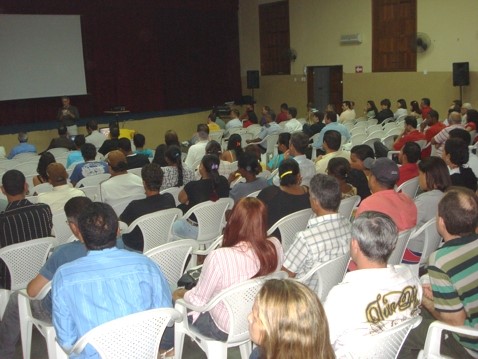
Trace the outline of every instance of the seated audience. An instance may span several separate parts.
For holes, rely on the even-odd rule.
[[[230,174],[229,179],[229,183],[234,182],[240,176],[245,179],[245,182],[237,182],[231,189],[229,195],[237,203],[241,198],[245,197],[251,193],[262,189],[268,186],[266,178],[257,176],[262,170],[259,162],[253,154],[249,153],[245,153],[238,158],[238,170]]]
[[[12,169],[4,173],[2,177],[2,192],[7,198],[8,204],[5,210],[0,213],[0,249],[10,245],[38,238],[48,237],[52,236],[52,213],[49,206],[42,203],[34,204],[24,198],[29,188],[22,172]],[[7,268],[0,259],[0,288],[10,289],[10,276]]]
[[[43,183],[48,183],[48,177],[46,169],[47,168],[49,164],[57,162],[56,161],[54,155],[49,152],[44,152],[40,157],[38,162],[37,171],[38,175],[34,177],[33,178],[33,185],[36,186]],[[33,189],[29,189],[30,192]],[[35,193],[30,193],[33,194]]]
[[[306,157],[305,153],[308,147],[309,141],[309,137],[302,132],[296,132],[292,133],[289,145],[288,155],[292,156],[294,160],[298,163],[301,177],[301,184],[309,187],[310,181],[315,174],[315,166],[314,162],[310,160]]]
[[[470,132],[478,130],[478,111],[473,109],[471,109],[467,111],[466,118],[467,123],[466,121],[465,129]],[[476,135],[476,132],[475,131],[475,135]]]
[[[357,265],[357,270],[347,273],[341,283],[332,288],[327,297],[324,307],[329,322],[330,338],[337,358],[353,357],[354,350],[362,345],[361,339],[365,336],[377,334],[419,314],[419,309],[422,292],[419,280],[408,266],[399,265],[393,266],[387,266],[387,262],[395,247],[398,237],[397,227],[389,216],[382,213],[367,210],[357,217],[352,224],[352,230],[350,246],[350,254],[352,259]]]
[[[394,115],[392,111],[390,110],[391,104],[390,100],[388,99],[384,99],[380,101],[380,105],[381,109],[379,113],[377,114],[376,119],[378,120],[378,124],[381,124],[384,120],[389,119],[395,120],[394,119]]]
[[[211,155],[217,156],[220,160],[219,171],[218,171],[220,175],[226,177],[224,178],[229,178],[230,175],[237,170],[237,161],[233,162],[225,161],[221,159],[222,151],[222,147],[216,140],[212,140],[207,143],[206,148],[206,154]],[[196,178],[197,176],[197,172],[196,170]]]
[[[172,130],[169,130],[165,132],[165,143],[158,146],[157,147],[152,162],[155,163],[159,164],[161,167],[168,166],[168,165],[165,159],[165,153],[168,148],[173,145],[179,147],[177,148],[181,148],[181,144],[179,142],[178,136],[176,132]]]
[[[69,183],[67,182],[68,178],[68,174],[62,163],[52,163],[48,165],[46,172],[48,176],[48,181],[53,187],[52,191],[38,194],[38,203],[43,203],[48,204],[53,214],[63,210],[65,203],[71,198],[76,197],[85,196],[85,193],[79,189],[75,188]]]
[[[368,171],[365,167],[363,163],[364,162],[366,158],[375,158],[375,156],[373,150],[370,146],[366,145],[357,145],[353,147],[352,147],[350,153],[351,151],[350,158],[351,168],[356,170],[363,171],[367,171],[366,173],[368,173]]]
[[[431,106],[431,102],[429,98],[422,98],[420,103],[421,113],[422,118],[424,121],[427,117],[428,113],[432,110]]]
[[[75,146],[75,150],[71,151],[70,152],[67,159],[66,168],[68,169],[74,164],[76,164],[84,161],[83,157],[81,153],[81,147],[86,143],[85,136],[83,135],[76,135],[74,141]],[[96,151],[96,146],[95,148],[95,153]]]
[[[223,290],[246,280],[267,275],[280,269],[283,259],[282,247],[277,238],[267,236],[267,212],[264,204],[256,198],[243,198],[234,207],[224,230],[224,237],[222,247],[211,252],[206,258],[197,285],[191,290],[179,289],[174,292],[174,299],[183,297],[186,302],[196,306],[203,306]],[[188,314],[192,317],[193,325],[200,333],[216,340],[223,341],[227,339],[229,328],[229,316],[224,304],[220,302],[209,312],[198,313],[193,311]]]
[[[60,346],[66,350],[71,349],[78,339],[92,329],[106,322],[131,314],[156,308],[170,308],[172,304],[171,293],[167,282],[158,265],[144,255],[115,248],[118,229],[118,219],[112,208],[105,203],[93,202],[78,217],[79,234],[88,251],[88,255],[61,266],[56,272],[52,281],[53,322],[56,333],[56,338]],[[92,346],[88,345],[79,356],[84,358],[100,356]],[[175,344],[165,332],[161,349],[170,349]]]
[[[107,203],[130,197],[136,195],[144,194],[144,189],[141,177],[127,171],[127,164],[125,155],[120,150],[116,150],[109,153],[107,160],[111,177],[108,179],[100,183],[100,190],[102,201]]]
[[[118,144],[118,148],[126,157],[128,168],[129,169],[137,168],[141,168],[145,165],[150,163],[148,156],[143,154],[133,153],[131,145],[131,141],[127,138],[119,138]]]
[[[200,203],[207,201],[216,201],[220,198],[225,198],[229,196],[229,184],[227,180],[224,176],[220,176],[218,172],[220,160],[217,156],[208,154],[203,157],[199,166],[199,172],[201,179],[196,181],[192,181],[185,185],[177,197],[181,203],[178,207],[185,213],[191,208]],[[191,217],[186,219],[182,218],[174,222],[172,229],[173,234],[177,237],[185,239],[197,239],[198,233],[198,224],[194,213]]]
[[[430,110],[426,118],[420,125],[420,132],[424,132],[427,143],[431,143],[434,137],[439,133],[446,127],[444,123],[439,120],[439,116],[438,112],[434,110]],[[429,157],[431,153],[431,146],[427,146],[429,147],[423,150],[423,158]],[[420,117],[421,115],[417,116]]]
[[[270,186],[265,188],[259,193],[257,197],[266,204],[268,215],[268,229],[280,219],[287,215],[297,211],[311,207],[309,199],[309,191],[307,186],[301,185],[301,176],[298,163],[292,159],[286,159],[281,164],[278,171],[280,183],[279,186]],[[278,229],[273,235],[279,235]]]
[[[400,117],[409,115],[408,114],[406,102],[404,99],[398,99],[397,102],[397,109],[394,114],[394,119],[396,120]]]
[[[477,189],[477,179],[471,168],[466,165],[469,160],[469,155],[468,144],[464,142],[461,138],[450,138],[445,143],[444,149],[442,157],[449,168],[451,180],[453,186],[461,186],[466,187],[475,192]]]
[[[98,152],[105,156],[110,152],[116,150],[118,150],[119,139],[120,131],[118,127],[112,126],[114,127],[110,127],[110,133],[109,131],[110,138],[105,140],[99,149]]]
[[[478,200],[475,193],[466,188],[455,188],[449,190],[443,197],[438,206],[437,230],[444,240],[444,245],[431,254],[428,261],[428,277],[424,278],[421,315],[423,319],[418,327],[411,330],[400,352],[399,358],[416,358],[418,353],[424,346],[428,328],[433,321],[438,320],[452,326],[463,326],[472,328],[476,330],[478,318],[477,313],[476,278],[478,262],[478,246],[476,230],[478,223]],[[442,336],[440,346],[441,355],[451,358],[467,358],[478,357],[478,343],[475,339],[468,336],[452,334]]]
[[[29,144],[28,141],[28,134],[25,132],[21,132],[18,134],[18,138],[19,144],[12,148],[7,158],[10,159],[14,158],[17,155],[23,153],[36,153],[37,151],[35,145]]]
[[[99,150],[107,139],[103,133],[99,132],[97,122],[94,120],[89,120],[86,124],[86,129],[88,134],[85,139],[86,143],[90,143],[94,145],[97,150]],[[119,131],[118,134],[119,136]]]
[[[189,147],[187,155],[185,162],[185,165],[189,167],[190,169],[195,170],[195,164],[205,155],[206,151],[206,146],[209,141],[209,127],[205,124],[199,124],[197,127],[197,132],[199,141],[195,144]]]
[[[59,137],[52,139],[48,147],[45,151],[48,151],[49,149],[56,148],[65,148],[69,150],[73,150],[76,148],[74,143],[68,136],[67,132],[67,127],[61,124],[59,128],[58,126],[58,133]]]
[[[247,104],[246,107],[246,111],[238,118],[243,121],[243,127],[246,128],[254,124],[258,124],[259,121],[257,116],[254,111],[254,108],[253,104]]]
[[[291,134],[287,132],[284,132],[279,134],[278,141],[278,154],[272,157],[272,158],[267,164],[267,170],[271,171],[271,172],[278,168],[284,159],[284,154],[289,150],[289,146],[291,137]]]
[[[404,145],[408,142],[413,142],[422,140],[426,140],[425,134],[421,133],[417,128],[417,119],[413,116],[406,116],[404,124],[404,130],[402,134],[397,138],[393,145],[393,149],[396,151],[400,151]]]
[[[342,111],[339,117],[339,122],[342,123],[349,121],[354,120],[356,116],[355,111],[351,108],[352,106],[350,101],[343,101],[342,104]]]
[[[230,112],[230,120],[226,123],[225,130],[226,128],[225,136],[228,137],[232,129],[239,129],[243,128],[242,121],[239,119],[240,113],[237,109],[232,109]]]
[[[315,216],[309,219],[306,229],[297,233],[293,243],[287,251],[282,269],[286,271],[290,276],[299,279],[304,276],[318,263],[325,263],[342,255],[349,251],[350,229],[350,221],[338,213],[341,198],[339,184],[335,178],[322,174],[317,174],[311,179],[310,194],[310,203]],[[306,284],[312,288],[317,288],[318,283],[315,279]]]
[[[284,130],[291,133],[295,132],[303,130],[302,129],[302,124],[296,119],[297,115],[297,109],[294,107],[289,107],[289,114],[288,119],[289,120],[285,121]]]
[[[229,138],[227,142],[227,146],[226,151],[224,151],[221,155],[220,159],[223,161],[234,162],[238,160],[238,159],[244,152],[242,148],[242,139],[240,135],[238,134],[232,134]]]
[[[120,216],[119,219],[129,225],[138,218],[144,215],[166,209],[175,208],[175,198],[169,193],[160,194],[160,190],[163,180],[163,173],[161,167],[155,163],[151,163],[144,166],[141,171],[141,175],[146,196],[147,198],[131,201]],[[126,247],[139,252],[143,252],[143,236],[140,228],[136,227],[133,231],[122,235],[122,239]]]
[[[181,187],[195,179],[194,170],[188,168],[184,166],[181,157],[181,151],[179,147],[175,145],[171,145],[165,152],[165,158],[167,165],[162,167],[161,168],[163,172],[163,178],[160,190],[164,190],[168,188],[175,187]]]
[[[435,146],[436,150],[436,155],[440,157],[443,151],[445,142],[449,139],[449,132],[454,129],[463,129],[466,127],[462,123],[461,115],[457,112],[451,112],[449,121],[450,125],[444,128],[437,134],[431,139],[431,144]]]
[[[371,119],[376,118],[376,117],[379,112],[373,100],[368,100],[366,104],[366,109],[365,107],[364,113],[367,119]]]
[[[417,143],[413,142],[406,142],[400,151],[399,156],[399,161],[401,165],[399,168],[399,178],[396,184],[397,187],[403,183],[409,180],[418,176],[418,167],[417,163],[421,158],[421,151],[420,147]]]
[[[149,158],[153,158],[154,152],[150,149],[146,149],[144,148],[145,144],[145,136],[139,133],[136,133],[133,137],[133,142],[136,149],[135,152],[137,154],[141,154],[146,156]]]
[[[328,163],[328,166],[326,170],[327,174],[333,177],[338,181],[341,195],[341,199],[351,197],[357,195],[357,188],[350,184],[350,177],[351,169],[349,161],[346,159],[341,157],[332,158]]]
[[[414,116],[416,118],[421,117],[421,110],[419,105],[417,101],[413,100],[411,101],[410,102],[410,115]]]
[[[349,141],[351,136],[349,130],[343,125],[337,122],[337,115],[331,111],[326,111],[324,119],[325,126],[320,132],[320,134],[313,144],[313,149],[325,150],[323,148],[324,134],[330,130],[334,130],[339,132],[344,139],[345,142]]]
[[[77,164],[73,170],[70,176],[70,181],[74,186],[81,180],[86,177],[102,174],[109,173],[109,168],[107,163],[103,161],[96,161],[95,159],[97,154],[96,149],[94,145],[90,143],[85,143],[81,149],[81,154],[84,160],[84,162]]]
[[[211,132],[220,131],[221,129],[221,128],[216,122],[216,114],[214,113],[210,113],[208,116],[207,123],[209,130],[210,134]]]
[[[302,131],[310,137],[320,132],[325,126],[323,122],[324,117],[324,113],[319,111],[315,111],[312,115],[312,123],[307,123],[303,125]]]
[[[273,279],[266,281],[256,298],[252,311],[248,316],[250,337],[253,342],[258,345],[251,354],[250,359],[257,359],[261,358],[272,359],[298,358],[305,359],[334,359],[335,355],[330,344],[328,322],[322,305],[316,294],[305,285],[291,280],[277,280]]]
[[[246,140],[246,143],[250,144],[251,143],[258,143],[265,139],[268,135],[279,134],[283,131],[281,126],[279,126],[274,113],[270,111],[265,115],[264,119],[266,123],[262,126],[261,130],[257,136],[257,138],[249,140]],[[265,144],[261,149],[265,150]]]
[[[289,108],[287,103],[282,103],[280,106],[280,111],[275,120],[277,123],[278,124],[281,122],[287,121],[288,120],[289,112]],[[270,114],[270,111],[269,112]]]
[[[324,135],[323,140],[323,147],[325,154],[317,157],[315,167],[316,172],[325,174],[329,161],[333,158],[341,157],[350,160],[350,152],[341,149],[341,143],[342,137],[339,131],[332,130],[327,130]]]
[[[451,130],[449,134],[451,136],[448,138],[458,138],[462,139],[465,143],[470,143],[471,141],[471,133],[468,131],[459,128]],[[473,149],[473,151],[469,151],[469,160],[466,165],[467,166],[472,169],[473,172],[478,179],[478,157],[475,152],[476,152],[476,149]]]

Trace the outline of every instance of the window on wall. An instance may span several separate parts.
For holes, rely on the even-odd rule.
[[[373,33],[372,56],[372,72],[385,72],[416,71],[416,55],[415,40],[417,28],[417,0],[372,0],[372,29]]]
[[[261,75],[290,74],[290,55],[289,51],[290,47],[289,16],[289,6],[288,1],[282,1],[273,3],[263,4],[259,6],[260,40],[260,44],[261,50],[260,54],[261,62]]]

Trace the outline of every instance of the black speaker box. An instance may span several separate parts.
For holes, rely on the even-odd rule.
[[[460,62],[458,63],[453,63],[453,86],[467,86],[470,84],[469,75],[469,62]]]
[[[259,87],[259,71],[255,70],[253,71],[247,71],[247,88],[250,89],[258,89]]]

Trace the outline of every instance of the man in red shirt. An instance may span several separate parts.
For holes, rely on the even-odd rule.
[[[425,134],[424,134],[417,130],[417,119],[413,116],[406,116],[404,124],[404,130],[401,136],[397,138],[393,145],[393,149],[397,151],[401,150],[405,144],[405,143],[409,142],[413,142],[422,140],[426,140]]]
[[[428,114],[427,119],[420,124],[420,129],[423,133],[424,130],[425,137],[427,141],[427,144],[430,144],[427,148],[422,151],[422,159],[429,157],[431,153],[431,146],[430,141],[442,130],[446,127],[443,123],[439,121],[439,116],[438,112],[434,110],[430,110]]]
[[[400,151],[399,157],[399,161],[401,165],[399,168],[399,178],[396,184],[397,187],[403,183],[419,175],[417,162],[420,160],[420,155],[421,151],[420,147],[417,143],[413,142],[407,142]]]
[[[276,121],[274,122],[279,123],[285,121],[287,121],[289,118],[289,112],[287,103],[282,103],[280,107],[280,111],[278,115],[276,117]]]
[[[430,99],[428,98],[422,98],[421,101],[420,105],[422,113],[422,119],[425,120],[432,109],[430,106]]]

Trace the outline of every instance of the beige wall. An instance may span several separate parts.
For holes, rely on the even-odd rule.
[[[463,0],[457,3],[447,0],[419,0],[417,11],[418,19],[417,30],[429,34],[433,44],[426,53],[418,54],[417,63],[417,73],[371,73],[372,53],[371,0],[289,0],[291,48],[295,49],[298,55],[297,59],[291,66],[291,76],[264,76],[260,78],[260,89],[253,91],[259,106],[269,105],[277,111],[281,102],[298,107],[300,113],[304,114],[307,92],[306,83],[302,81],[305,66],[317,66],[342,65],[344,72],[343,98],[356,101],[358,110],[362,109],[365,101],[371,99],[377,102],[388,96],[394,104],[396,99],[404,97],[407,101],[424,97],[430,97],[435,108],[444,115],[452,99],[459,98],[459,89],[452,86],[452,62],[470,62],[470,86],[464,88],[464,100],[478,108],[478,59],[474,51],[478,46],[478,24],[474,18],[478,11],[478,0]],[[239,20],[241,73],[243,77],[243,94],[250,93],[244,79],[247,70],[260,70],[260,51],[258,9],[259,3],[274,2],[269,0],[239,0]],[[361,33],[363,42],[358,45],[339,45],[340,35]],[[355,74],[355,65],[363,65],[364,74]]]
[[[164,142],[164,133],[170,129],[175,130],[178,134],[180,141],[189,140],[196,129],[197,124],[207,122],[207,116],[208,112],[193,113],[175,116],[171,116],[131,121],[126,123],[125,128],[137,130],[136,132],[144,134],[146,138],[146,147],[154,149],[158,145]],[[35,145],[38,151],[42,151],[47,148],[52,138],[57,136],[57,130],[50,130],[48,131],[35,131],[29,133],[29,142]],[[18,144],[17,135],[0,135],[0,147],[4,145],[7,155],[12,147]],[[86,134],[86,129],[83,127],[79,129],[79,134]]]

